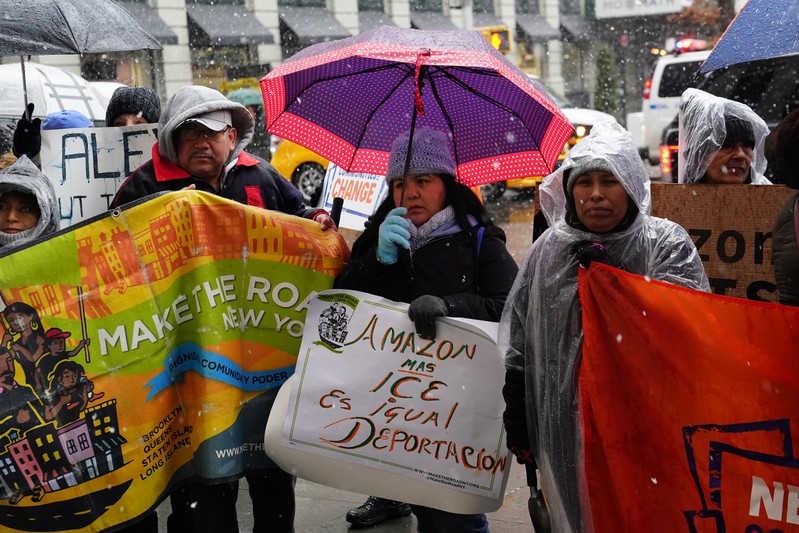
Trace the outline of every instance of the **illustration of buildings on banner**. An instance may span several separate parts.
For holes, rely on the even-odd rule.
[[[88,525],[121,497],[128,488],[130,481],[66,501],[47,503],[47,494],[72,487],[104,475],[123,466],[124,462],[121,445],[128,442],[119,432],[116,408],[116,401],[112,399],[85,409],[78,420],[59,427],[56,420],[34,426],[22,434],[14,432],[0,439],[0,525],[28,531],[35,524],[58,517],[59,528],[71,529]],[[17,505],[27,496],[40,505],[26,506]]]
[[[114,229],[108,234],[103,232],[95,237],[87,236],[77,239],[78,257],[83,270],[83,287],[103,287],[103,291],[90,291],[86,298],[87,317],[107,316],[112,313],[103,299],[115,293],[124,294],[128,288],[165,279],[181,267],[190,263],[242,258],[245,251],[251,256],[258,254],[262,257],[332,275],[337,272],[333,260],[336,250],[325,249],[325,244],[309,235],[300,218],[281,216],[266,210],[250,208],[245,210],[240,204],[195,205],[182,196],[162,204],[163,212],[149,219],[147,228],[131,236],[126,230]],[[30,298],[30,294],[18,295]]]

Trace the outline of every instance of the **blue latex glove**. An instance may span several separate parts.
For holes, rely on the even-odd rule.
[[[414,321],[417,333],[422,337],[429,339],[435,339],[436,335],[436,327],[435,318],[447,316],[447,305],[445,301],[437,296],[429,295],[424,295],[417,298],[411,302],[408,311],[409,318]]]
[[[377,256],[379,262],[388,265],[396,263],[398,259],[398,248],[401,247],[407,250],[410,248],[410,234],[409,229],[411,222],[403,217],[407,212],[407,208],[403,207],[399,207],[390,211],[380,226],[378,239]]]

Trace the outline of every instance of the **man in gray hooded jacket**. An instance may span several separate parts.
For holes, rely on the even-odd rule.
[[[302,195],[268,163],[243,151],[255,132],[253,118],[243,105],[229,100],[216,90],[201,86],[187,86],[178,90],[166,104],[159,121],[159,139],[152,149],[153,159],[135,170],[121,186],[112,204],[117,207],[159,192],[195,189],[213,193],[240,203],[316,220],[323,230],[336,227],[326,211],[306,208],[302,203]],[[225,533],[238,531],[236,508],[238,481],[209,484],[194,481],[171,492],[172,513],[166,521],[169,533],[202,532]],[[254,513],[254,531],[289,532],[293,531],[294,505],[293,478],[275,466],[261,473],[247,475]],[[144,520],[127,531],[150,531],[152,515]],[[263,393],[274,396],[277,390]]]
[[[278,211],[318,221],[324,230],[333,226],[332,220],[325,211],[306,208],[302,203],[302,195],[268,163],[243,151],[253,137],[254,125],[252,117],[245,107],[228,99],[216,90],[201,86],[186,86],[178,90],[166,104],[158,123],[159,139],[152,149],[153,158],[131,174],[118,191],[111,206],[117,207],[155,193],[192,188],[212,193],[244,204]]]

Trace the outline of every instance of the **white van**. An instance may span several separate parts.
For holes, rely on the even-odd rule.
[[[697,52],[687,52],[677,55],[668,55],[660,57],[655,64],[652,75],[645,83],[642,107],[642,124],[641,129],[643,137],[642,155],[649,160],[652,165],[658,165],[660,154],[660,145],[663,131],[677,114],[681,96],[685,89],[696,85],[695,77],[700,67],[711,52],[706,50]]]

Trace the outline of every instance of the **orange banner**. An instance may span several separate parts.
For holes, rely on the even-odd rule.
[[[580,404],[585,458],[584,517],[592,516],[594,532],[692,532],[799,533],[799,451],[793,450],[799,434],[799,309],[702,293],[637,276],[596,263],[580,273],[579,286],[585,336],[580,381]]]

